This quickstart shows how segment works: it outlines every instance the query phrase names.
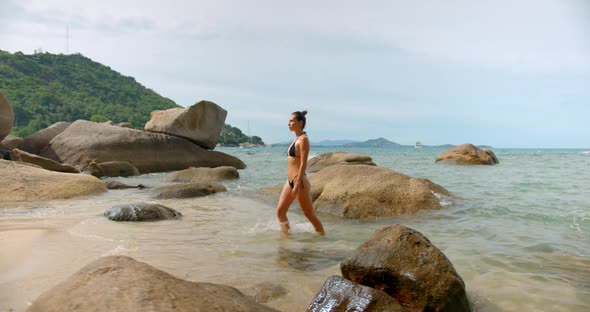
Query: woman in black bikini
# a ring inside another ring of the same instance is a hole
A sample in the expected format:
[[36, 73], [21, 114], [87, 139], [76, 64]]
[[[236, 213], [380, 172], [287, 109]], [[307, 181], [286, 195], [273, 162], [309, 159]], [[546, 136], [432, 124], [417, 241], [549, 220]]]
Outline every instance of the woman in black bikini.
[[305, 174], [310, 147], [309, 139], [303, 130], [305, 126], [307, 111], [300, 112], [298, 111], [291, 114], [288, 125], [290, 130], [295, 132], [296, 137], [292, 144], [287, 148], [288, 168], [288, 179], [282, 190], [277, 207], [277, 214], [280, 225], [283, 232], [288, 233], [289, 229], [289, 225], [287, 215], [287, 211], [294, 200], [297, 199], [304, 214], [320, 235], [324, 235], [324, 229], [322, 224], [314, 213], [310, 193], [311, 185], [309, 180]]

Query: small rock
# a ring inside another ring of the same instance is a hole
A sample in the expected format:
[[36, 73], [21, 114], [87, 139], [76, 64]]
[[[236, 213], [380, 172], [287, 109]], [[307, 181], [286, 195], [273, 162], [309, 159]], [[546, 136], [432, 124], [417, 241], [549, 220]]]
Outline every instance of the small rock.
[[104, 216], [113, 221], [151, 221], [173, 219], [177, 219], [181, 217], [181, 213], [162, 205], [147, 203], [133, 203], [129, 204], [117, 205], [112, 207], [104, 213]]

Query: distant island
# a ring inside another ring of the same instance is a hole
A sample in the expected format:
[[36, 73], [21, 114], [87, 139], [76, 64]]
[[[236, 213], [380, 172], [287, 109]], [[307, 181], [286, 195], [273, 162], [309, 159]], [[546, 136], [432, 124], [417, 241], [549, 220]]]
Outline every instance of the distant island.
[[[136, 81], [133, 77], [125, 76], [107, 66], [94, 61], [80, 54], [62, 55], [64, 54], [38, 53], [27, 55], [20, 52], [12, 53], [0, 50], [0, 89], [9, 101], [15, 114], [14, 127], [11, 134], [20, 137], [24, 137], [60, 121], [72, 122], [79, 119], [101, 122], [112, 121], [116, 123], [127, 122], [134, 128], [142, 129], [150, 117], [150, 113], [155, 110], [163, 110], [180, 106], [170, 99], [162, 96]], [[261, 138], [256, 136], [249, 137], [238, 128], [226, 124], [223, 128], [219, 140], [220, 145], [237, 146], [241, 143], [264, 144]]]
[[[399, 148], [416, 147], [413, 145], [404, 145], [394, 142], [388, 140], [382, 137], [377, 138], [368, 140], [363, 142], [346, 139], [340, 140], [325, 140], [317, 142], [310, 141], [311, 146], [320, 147], [345, 147], [374, 148]], [[456, 146], [451, 144], [444, 144], [442, 145], [421, 145], [421, 147], [432, 148], [434, 147], [439, 148], [450, 148]], [[279, 143], [273, 143], [272, 146], [288, 146], [292, 142], [281, 142]], [[488, 146], [477, 146], [480, 147], [490, 147]]]

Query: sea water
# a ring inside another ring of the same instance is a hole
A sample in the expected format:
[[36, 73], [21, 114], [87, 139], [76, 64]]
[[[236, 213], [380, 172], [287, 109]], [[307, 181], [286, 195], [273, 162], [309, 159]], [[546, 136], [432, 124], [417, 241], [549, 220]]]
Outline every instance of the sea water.
[[[160, 173], [117, 179], [129, 184], [141, 183], [152, 187], [145, 189], [111, 190], [101, 195], [43, 202], [0, 203], [0, 309], [22, 311], [41, 294], [94, 260], [107, 255], [127, 255], [187, 280], [231, 285], [250, 295], [255, 285], [268, 282], [284, 287], [289, 293], [269, 302], [269, 306], [282, 311], [303, 311], [329, 276], [340, 275], [339, 263], [380, 227], [396, 223], [418, 230], [445, 253], [465, 282], [469, 298], [475, 311], [588, 311], [590, 306], [590, 154], [589, 150], [525, 149], [494, 149], [501, 164], [493, 166], [459, 166], [434, 164], [435, 157], [444, 150], [439, 148], [401, 149], [312, 147], [311, 156], [339, 150], [370, 155], [376, 164], [415, 177], [430, 179], [455, 195], [454, 199], [441, 198], [444, 208], [403, 217], [354, 220], [319, 214], [328, 234], [320, 238], [295, 206], [288, 212], [293, 232], [288, 238], [280, 234], [274, 203], [257, 196], [254, 190], [284, 183], [286, 179], [285, 147], [247, 149], [223, 148], [219, 150], [244, 160], [248, 168], [240, 171], [240, 180], [222, 182], [229, 191], [201, 198], [158, 200], [152, 199], [153, 187], [165, 185]], [[158, 202], [183, 213], [181, 220], [141, 223], [120, 223], [107, 220], [101, 213], [114, 205], [141, 201]]]

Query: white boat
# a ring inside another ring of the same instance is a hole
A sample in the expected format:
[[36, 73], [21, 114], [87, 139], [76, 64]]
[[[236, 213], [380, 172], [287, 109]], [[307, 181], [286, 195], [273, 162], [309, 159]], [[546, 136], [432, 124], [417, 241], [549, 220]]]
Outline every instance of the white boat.
[[415, 148], [417, 148], [418, 149], [422, 147], [422, 145], [420, 141], [417, 141], [415, 144]]

